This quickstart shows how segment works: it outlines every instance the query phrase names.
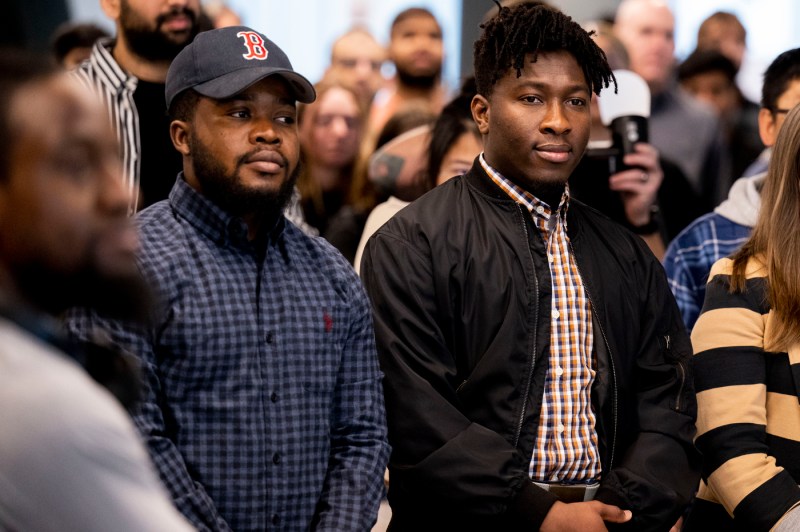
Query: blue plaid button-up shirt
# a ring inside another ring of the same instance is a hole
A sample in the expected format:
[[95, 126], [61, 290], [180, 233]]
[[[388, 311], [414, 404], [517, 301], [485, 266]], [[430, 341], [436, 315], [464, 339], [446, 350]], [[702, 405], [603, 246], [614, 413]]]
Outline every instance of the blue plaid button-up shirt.
[[180, 176], [168, 200], [143, 211], [138, 218], [142, 243], [139, 266], [163, 302], [152, 326], [143, 331], [118, 322], [101, 322], [76, 310], [66, 324], [73, 334], [84, 336], [96, 325], [109, 329], [113, 339], [141, 358], [146, 379], [146, 395], [134, 420], [177, 507], [201, 530], [368, 530], [375, 517], [383, 489], [383, 473], [388, 457], [384, 408], [369, 304], [356, 273], [324, 239], [308, 237], [282, 218], [270, 235], [264, 255], [247, 239], [247, 227], [191, 189]]

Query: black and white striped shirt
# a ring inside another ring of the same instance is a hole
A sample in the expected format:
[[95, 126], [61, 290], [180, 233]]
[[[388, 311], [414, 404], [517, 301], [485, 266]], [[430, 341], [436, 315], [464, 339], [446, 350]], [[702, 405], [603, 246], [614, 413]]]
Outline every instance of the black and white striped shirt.
[[87, 87], [95, 92], [101, 99], [108, 113], [120, 147], [121, 160], [123, 167], [123, 178], [130, 191], [131, 201], [128, 212], [133, 213], [137, 211], [141, 154], [139, 123], [138, 114], [133, 97], [139, 80], [123, 70], [113, 57], [111, 52], [114, 43], [113, 39], [100, 39], [94, 46], [89, 59], [82, 64], [74, 71], [74, 75]]

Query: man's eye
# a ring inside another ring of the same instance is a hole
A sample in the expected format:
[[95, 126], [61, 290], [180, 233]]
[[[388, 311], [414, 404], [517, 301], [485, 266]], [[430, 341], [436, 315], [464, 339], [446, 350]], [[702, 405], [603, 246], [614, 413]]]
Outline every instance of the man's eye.
[[580, 98], [571, 98], [573, 99], [569, 99], [567, 103], [569, 103], [571, 106], [582, 107], [586, 105], [586, 101], [584, 99]]
[[277, 122], [289, 125], [295, 124], [296, 120], [294, 116], [282, 116], [282, 117], [275, 118]]
[[250, 116], [248, 111], [244, 110], [238, 110], [230, 112], [230, 116], [231, 116], [235, 118], [247, 118]]
[[536, 96], [528, 95], [521, 97], [521, 100], [527, 103], [538, 103], [542, 101]]

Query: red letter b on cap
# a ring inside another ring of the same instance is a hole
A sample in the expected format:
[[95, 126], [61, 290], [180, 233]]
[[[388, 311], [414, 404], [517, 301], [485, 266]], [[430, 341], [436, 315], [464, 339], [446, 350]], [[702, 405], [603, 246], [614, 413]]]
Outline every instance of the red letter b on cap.
[[269, 56], [263, 38], [258, 33], [249, 31], [243, 31], [238, 33], [237, 32], [237, 37], [243, 37], [247, 52], [242, 55], [246, 60], [251, 60], [255, 59], [260, 60], [265, 60]]

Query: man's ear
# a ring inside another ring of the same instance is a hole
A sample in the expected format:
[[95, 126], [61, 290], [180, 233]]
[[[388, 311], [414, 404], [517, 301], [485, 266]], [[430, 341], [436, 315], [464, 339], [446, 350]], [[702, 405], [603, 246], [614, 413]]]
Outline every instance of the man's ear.
[[487, 98], [480, 94], [476, 94], [471, 101], [471, 110], [473, 118], [477, 125], [481, 135], [486, 135], [489, 130], [489, 125], [490, 105]]
[[120, 4], [121, 0], [100, 0], [100, 5], [106, 16], [115, 21], [119, 21], [121, 9]]
[[776, 140], [778, 132], [775, 115], [768, 109], [762, 107], [759, 111], [758, 120], [759, 134], [763, 144], [768, 147], [773, 146]]
[[189, 138], [191, 123], [179, 120], [174, 120], [170, 123], [170, 127], [169, 131], [172, 142], [176, 150], [184, 156], [190, 156], [191, 154]]

